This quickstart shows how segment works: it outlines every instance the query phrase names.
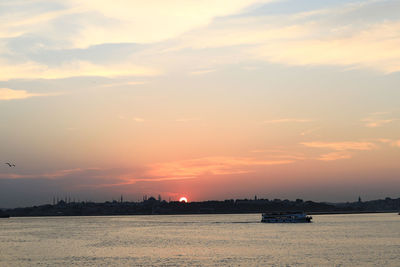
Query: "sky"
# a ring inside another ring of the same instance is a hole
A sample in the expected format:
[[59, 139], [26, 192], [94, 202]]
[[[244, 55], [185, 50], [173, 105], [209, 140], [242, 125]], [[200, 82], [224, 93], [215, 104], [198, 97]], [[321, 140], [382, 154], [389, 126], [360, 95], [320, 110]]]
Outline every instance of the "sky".
[[[176, 200], [185, 195], [189, 201], [216, 200], [244, 198], [293, 199], [299, 198], [333, 202], [364, 200], [399, 196], [400, 182], [400, 0], [173, 0], [169, 1], [93, 0], [0, 0], [0, 163], [0, 207], [17, 207], [51, 203], [54, 197], [93, 201], [117, 200], [122, 194], [125, 200], [138, 201], [144, 195]], [[6, 162], [14, 163], [16, 167], [9, 167]]]

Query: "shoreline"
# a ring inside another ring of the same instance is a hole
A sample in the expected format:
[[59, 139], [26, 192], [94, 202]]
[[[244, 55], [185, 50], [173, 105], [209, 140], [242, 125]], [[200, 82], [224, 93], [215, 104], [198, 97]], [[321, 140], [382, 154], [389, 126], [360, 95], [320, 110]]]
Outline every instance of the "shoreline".
[[[200, 215], [229, 215], [252, 214], [262, 214], [262, 212], [247, 212], [243, 213], [185, 213], [163, 214], [106, 214], [108, 215], [101, 214], [95, 215], [91, 214], [85, 215], [32, 215], [12, 216], [1, 218], [0, 219], [17, 218], [25, 218], [29, 217], [32, 218], [51, 217], [55, 218], [60, 217], [104, 217], [137, 216], [177, 216]], [[391, 210], [387, 211], [345, 211], [323, 212], [304, 212], [305, 214], [310, 215], [339, 215], [360, 214], [375, 214], [392, 213], [396, 213], [400, 215], [400, 211], [396, 210]]]
[[363, 202], [359, 201], [350, 203], [330, 203], [307, 201], [296, 199], [295, 201], [275, 199], [274, 200], [262, 199], [242, 199], [219, 201], [189, 202], [176, 202], [178, 201], [167, 202], [163, 200], [151, 197], [141, 202], [128, 202], [118, 201], [100, 203], [92, 202], [70, 202], [60, 201], [56, 204], [49, 204], [30, 207], [9, 209], [0, 211], [0, 215], [14, 217], [39, 217], [80, 216], [104, 216], [147, 215], [183, 215], [206, 214], [248, 214], [270, 212], [300, 212], [312, 215], [347, 214], [380, 213], [398, 213], [400, 209], [400, 198], [394, 199], [388, 198]]

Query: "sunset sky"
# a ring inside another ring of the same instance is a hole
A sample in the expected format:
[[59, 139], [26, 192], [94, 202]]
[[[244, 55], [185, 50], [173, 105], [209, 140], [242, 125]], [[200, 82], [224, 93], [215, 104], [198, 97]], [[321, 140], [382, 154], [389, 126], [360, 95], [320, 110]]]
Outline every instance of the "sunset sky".
[[[297, 198], [336, 202], [399, 196], [400, 182], [400, 0], [380, 0], [156, 0], [142, 1], [120, 0], [0, 0], [0, 201], [0, 207], [14, 207], [50, 203], [54, 196], [96, 201], [117, 199], [122, 193], [126, 200], [136, 201], [146, 194], [176, 200], [185, 195], [191, 201], [234, 198]], [[6, 162], [14, 163], [17, 167], [7, 167]]]

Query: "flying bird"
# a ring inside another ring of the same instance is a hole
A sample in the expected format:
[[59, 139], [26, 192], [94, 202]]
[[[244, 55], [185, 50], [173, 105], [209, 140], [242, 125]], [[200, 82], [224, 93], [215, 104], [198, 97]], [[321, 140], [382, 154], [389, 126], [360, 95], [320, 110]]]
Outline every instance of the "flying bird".
[[8, 163], [4, 163], [10, 167], [15, 167], [15, 164], [13, 164], [6, 162]]

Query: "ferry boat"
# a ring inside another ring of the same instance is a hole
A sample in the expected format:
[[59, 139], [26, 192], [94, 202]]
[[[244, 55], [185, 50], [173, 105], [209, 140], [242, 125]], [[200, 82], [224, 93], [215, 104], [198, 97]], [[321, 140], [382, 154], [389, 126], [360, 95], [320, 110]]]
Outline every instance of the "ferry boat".
[[307, 216], [305, 213], [301, 212], [280, 212], [276, 213], [263, 213], [262, 216], [261, 222], [266, 223], [310, 223], [312, 219], [312, 217], [311, 216]]

